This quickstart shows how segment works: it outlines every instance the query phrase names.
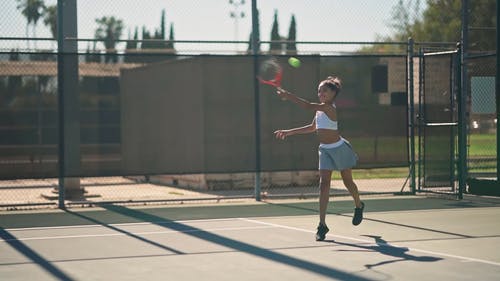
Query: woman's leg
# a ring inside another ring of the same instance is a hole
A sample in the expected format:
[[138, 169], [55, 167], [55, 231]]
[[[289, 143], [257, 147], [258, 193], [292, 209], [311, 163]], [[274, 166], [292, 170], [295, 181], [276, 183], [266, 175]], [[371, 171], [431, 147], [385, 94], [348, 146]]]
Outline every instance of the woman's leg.
[[332, 171], [330, 170], [320, 170], [320, 193], [319, 204], [320, 222], [321, 224], [326, 225], [325, 220], [326, 216], [326, 212], [329, 200], [330, 195], [330, 191], [331, 179]]
[[356, 208], [361, 208], [362, 206], [361, 201], [359, 196], [359, 192], [356, 184], [354, 183], [352, 175], [352, 170], [350, 169], [345, 169], [340, 172], [344, 184], [350, 193], [354, 200], [354, 201]]
[[358, 189], [352, 178], [352, 173], [351, 169], [347, 169], [342, 171], [341, 170], [341, 175], [345, 186], [346, 186], [354, 200], [356, 208], [355, 208], [353, 217], [352, 222], [353, 225], [358, 225], [362, 222], [363, 218], [364, 203], [360, 200], [359, 195]]

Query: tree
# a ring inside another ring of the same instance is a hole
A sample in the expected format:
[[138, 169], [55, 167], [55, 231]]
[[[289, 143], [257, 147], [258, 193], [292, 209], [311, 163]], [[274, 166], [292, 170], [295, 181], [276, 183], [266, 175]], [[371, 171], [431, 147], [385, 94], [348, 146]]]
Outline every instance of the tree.
[[122, 20], [117, 19], [113, 16], [109, 17], [104, 16], [104, 17], [95, 20], [98, 25], [98, 27], [95, 32], [95, 38], [102, 42], [106, 49], [106, 53], [111, 54], [106, 56], [106, 62], [117, 62], [116, 52], [115, 46], [116, 44], [116, 40], [119, 40], [122, 34], [123, 29], [124, 25]]
[[[18, 5], [17, 7], [26, 18], [27, 22], [26, 29], [26, 37], [30, 37], [29, 34], [29, 27], [32, 23], [33, 27], [33, 37], [36, 37], [36, 27], [38, 20], [42, 17], [45, 7], [44, 0], [17, 0]], [[27, 41], [28, 48], [30, 48], [29, 41]], [[35, 49], [36, 47], [36, 40], [35, 42]]]
[[[392, 9], [392, 20], [390, 24], [394, 31], [392, 35], [384, 37], [380, 35], [376, 40], [381, 42], [406, 41], [408, 37], [412, 37], [416, 42], [445, 42], [452, 43], [459, 42], [461, 38], [462, 19], [461, 15], [462, 9], [462, 0], [428, 0], [426, 8], [421, 17], [415, 16], [419, 14], [420, 4], [420, 0], [404, 2], [400, 0], [396, 6]], [[495, 25], [496, 27], [496, 4], [494, 0], [487, 1], [469, 1], [468, 24], [469, 32], [468, 45], [469, 51], [482, 50], [495, 50], [496, 46]], [[404, 52], [404, 46], [389, 46], [375, 46], [364, 48], [360, 51], [395, 51]], [[413, 16], [406, 11], [416, 11]]]
[[[124, 57], [124, 61], [129, 63], [138, 62], [138, 58], [135, 54], [137, 53], [138, 45], [138, 29], [139, 28], [135, 27], [134, 34], [132, 38], [131, 39], [130, 30], [129, 32], [128, 39], [126, 43], [126, 47], [125, 51], [126, 55]], [[132, 53], [132, 55], [129, 54]]]
[[282, 49], [281, 44], [281, 37], [279, 34], [278, 14], [277, 10], [275, 10], [274, 14], [274, 18], [271, 33], [271, 41], [273, 41], [270, 45], [270, 52], [273, 53], [281, 53]]
[[160, 32], [160, 34], [161, 38], [165, 39], [166, 38], [165, 21], [165, 11], [163, 8], [161, 15]]
[[53, 5], [51, 6], [46, 7], [44, 14], [44, 24], [49, 27], [51, 33], [54, 39], [57, 39], [57, 5]]
[[[137, 49], [137, 46], [138, 30], [136, 26], [134, 33], [134, 35], [132, 39], [133, 40], [128, 40], [126, 43], [126, 50], [130, 50]], [[129, 29], [128, 39], [131, 39], [131, 36], [130, 31]]]
[[293, 14], [292, 16], [289, 31], [287, 41], [289, 41], [287, 44], [287, 54], [295, 54], [297, 53], [296, 42], [295, 44], [296, 38], [296, 22], [295, 17]]
[[470, 1], [471, 10], [469, 20], [469, 50], [485, 50], [498, 51], [498, 38], [496, 38], [497, 17], [495, 9], [496, 9], [496, 5], [499, 5], [498, 1], [491, 0], [489, 1]]
[[[414, 26], [412, 30], [415, 39], [419, 41], [448, 42], [459, 42], [461, 37], [461, 8], [462, 10], [461, 0], [436, 0], [428, 2], [428, 6], [423, 15], [422, 22]], [[469, 11], [468, 15], [469, 23], [469, 48], [479, 50], [495, 50], [496, 46], [495, 38], [496, 16], [496, 1], [491, 0], [489, 1], [469, 1]]]
[[[162, 10], [160, 28], [155, 30], [153, 35], [143, 27], [142, 36], [143, 39], [155, 39], [159, 41], [153, 41], [143, 42], [141, 46], [142, 49], [173, 49], [173, 43], [169, 42], [165, 42], [166, 38], [166, 29], [165, 10]], [[170, 31], [171, 40], [173, 40], [173, 24], [171, 24]]]
[[392, 39], [395, 41], [406, 41], [411, 34], [413, 25], [418, 22], [418, 16], [420, 13], [420, 0], [416, 0], [414, 3], [412, 0], [407, 1], [406, 6], [403, 1], [404, 0], [400, 0], [391, 10], [392, 20], [389, 25], [395, 32], [395, 33]]
[[170, 49], [175, 50], [174, 43], [175, 38], [174, 37], [174, 26], [173, 22], [170, 26], [169, 37], [169, 41], [166, 46], [167, 49]]
[[[400, 0], [391, 10], [391, 20], [388, 25], [393, 31], [392, 35], [384, 36], [377, 35], [376, 42], [406, 42], [410, 36], [417, 42], [457, 42], [460, 38], [460, 32], [461, 20], [460, 16], [461, 0], [428, 0], [426, 9], [421, 15], [420, 10], [420, 0], [415, 1], [411, 0], [406, 1]], [[376, 45], [364, 47], [359, 51], [363, 52], [406, 52], [406, 46], [402, 45]]]
[[142, 40], [144, 40], [141, 45], [141, 49], [149, 49], [154, 48], [154, 44], [150, 41], [146, 41], [152, 38], [149, 32], [146, 28], [147, 27], [143, 26], [142, 31]]
[[413, 24], [410, 29], [410, 34], [416, 41], [427, 42], [457, 42], [460, 40], [461, 28], [461, 0], [436, 0], [432, 1], [428, 1], [428, 8], [424, 11], [422, 20]]

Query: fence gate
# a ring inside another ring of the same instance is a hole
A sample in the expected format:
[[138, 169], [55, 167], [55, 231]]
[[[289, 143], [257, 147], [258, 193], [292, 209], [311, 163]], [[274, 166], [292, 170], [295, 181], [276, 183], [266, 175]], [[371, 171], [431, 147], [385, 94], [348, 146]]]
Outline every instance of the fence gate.
[[459, 72], [458, 68], [458, 51], [450, 51], [452, 52], [424, 53], [420, 59], [419, 116], [419, 175], [418, 187], [419, 191], [432, 192], [457, 193], [456, 183], [456, 166], [457, 120], [457, 84]]

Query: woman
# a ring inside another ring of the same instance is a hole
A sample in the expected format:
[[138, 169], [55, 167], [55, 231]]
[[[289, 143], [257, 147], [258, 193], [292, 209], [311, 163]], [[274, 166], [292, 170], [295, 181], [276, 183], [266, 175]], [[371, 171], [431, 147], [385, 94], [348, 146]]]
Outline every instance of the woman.
[[329, 200], [332, 171], [340, 171], [341, 176], [344, 184], [349, 191], [354, 200], [355, 206], [355, 210], [352, 222], [355, 225], [359, 225], [363, 218], [364, 203], [360, 200], [358, 189], [352, 178], [352, 169], [356, 164], [357, 160], [357, 156], [349, 142], [342, 138], [338, 130], [338, 126], [336, 106], [334, 102], [341, 89], [341, 80], [337, 77], [331, 76], [319, 83], [318, 92], [319, 103], [313, 103], [298, 97], [291, 93], [281, 88], [277, 88], [277, 92], [278, 96], [285, 100], [289, 100], [307, 110], [311, 110], [316, 112], [315, 116], [311, 124], [301, 127], [284, 130], [278, 130], [274, 132], [276, 138], [284, 140], [286, 137], [298, 134], [306, 134], [316, 132], [320, 142], [319, 153], [320, 190], [319, 209], [320, 221], [317, 229], [316, 240], [321, 241], [325, 239], [326, 234], [329, 230], [325, 221], [327, 207]]

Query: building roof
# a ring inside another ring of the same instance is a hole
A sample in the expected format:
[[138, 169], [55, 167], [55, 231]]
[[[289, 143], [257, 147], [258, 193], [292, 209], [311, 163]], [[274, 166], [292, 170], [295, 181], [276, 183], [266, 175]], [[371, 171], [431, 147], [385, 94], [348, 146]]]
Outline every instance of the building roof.
[[[57, 76], [57, 62], [53, 61], [0, 61], [0, 76]], [[79, 76], [102, 77], [120, 77], [120, 69], [128, 69], [138, 67], [144, 65], [137, 63], [118, 63], [114, 64], [96, 63], [79, 63]]]

